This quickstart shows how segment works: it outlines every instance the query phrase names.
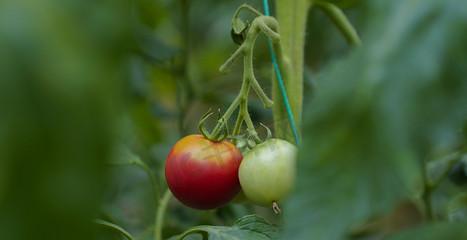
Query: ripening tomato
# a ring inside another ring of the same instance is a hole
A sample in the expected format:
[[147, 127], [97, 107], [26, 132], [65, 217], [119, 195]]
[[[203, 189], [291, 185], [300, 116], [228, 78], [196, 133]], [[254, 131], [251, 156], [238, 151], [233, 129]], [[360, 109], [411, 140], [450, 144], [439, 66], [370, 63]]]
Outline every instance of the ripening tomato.
[[173, 147], [166, 160], [165, 174], [169, 188], [175, 197], [187, 206], [198, 209], [210, 209], [219, 207], [227, 203], [234, 198], [240, 190], [240, 186], [238, 176], [238, 171], [242, 158], [241, 152], [231, 143], [227, 141], [215, 142], [207, 139], [201, 135], [189, 135], [178, 141]]
[[284, 199], [293, 187], [295, 176], [295, 167], [297, 148], [292, 144], [284, 140], [278, 139], [270, 139], [254, 147], [254, 148], [245, 154], [239, 170], [239, 177], [242, 189], [246, 197], [254, 203], [265, 206], [270, 206]]

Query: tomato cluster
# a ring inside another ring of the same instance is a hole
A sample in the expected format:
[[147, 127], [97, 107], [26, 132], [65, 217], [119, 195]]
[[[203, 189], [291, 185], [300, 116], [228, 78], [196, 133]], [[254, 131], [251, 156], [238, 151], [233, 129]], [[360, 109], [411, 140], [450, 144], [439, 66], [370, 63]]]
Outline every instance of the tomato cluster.
[[243, 156], [239, 149], [227, 140], [218, 142], [210, 140], [201, 135], [189, 135], [178, 141], [171, 150], [166, 160], [165, 175], [170, 190], [179, 201], [190, 207], [198, 209], [211, 209], [220, 207], [231, 201], [242, 189], [247, 199], [259, 205], [270, 206], [282, 200], [288, 193], [293, 185], [295, 173], [295, 163], [296, 147], [285, 140], [275, 139], [268, 140], [254, 147]]

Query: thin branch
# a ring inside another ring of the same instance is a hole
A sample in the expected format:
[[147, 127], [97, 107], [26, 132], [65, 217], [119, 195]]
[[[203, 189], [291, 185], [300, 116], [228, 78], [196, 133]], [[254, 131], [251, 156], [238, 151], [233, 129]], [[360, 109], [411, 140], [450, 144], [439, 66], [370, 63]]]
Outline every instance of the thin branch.
[[[243, 71], [243, 77], [242, 86], [240, 92], [233, 102], [219, 120], [211, 134], [212, 139], [216, 139], [223, 127], [227, 122], [234, 111], [240, 104], [240, 107], [233, 132], [234, 135], [238, 135], [241, 130], [243, 121], [245, 121], [247, 129], [250, 135], [254, 137], [255, 141], [260, 141], [248, 111], [248, 93], [251, 86], [262, 102], [265, 108], [271, 107], [273, 105], [273, 101], [266, 95], [255, 77], [253, 66], [253, 53], [256, 40], [258, 36], [261, 32], [273, 40], [275, 46], [280, 46], [280, 36], [277, 32], [278, 28], [278, 23], [273, 17], [265, 16], [258, 13], [258, 17], [255, 18], [248, 29], [245, 40], [241, 45], [226, 61], [219, 69], [221, 72], [225, 72], [239, 56], [243, 55], [243, 62], [244, 66]], [[243, 5], [238, 8], [233, 17], [233, 22], [238, 16], [240, 10], [247, 9], [255, 12], [255, 10], [248, 5]], [[278, 56], [282, 58], [282, 54]]]
[[169, 189], [168, 188], [164, 194], [164, 195], [159, 204], [156, 214], [156, 219], [154, 231], [154, 240], [162, 240], [162, 230], [164, 219], [165, 214], [168, 204], [169, 201], [172, 195]]
[[242, 128], [243, 118], [241, 114], [240, 110], [239, 110], [235, 124], [234, 129], [232, 133], [233, 136], [236, 136], [240, 134], [241, 126]]
[[220, 72], [224, 73], [228, 71], [228, 70], [236, 59], [242, 55], [244, 54], [244, 45], [241, 45], [227, 60], [223, 63], [219, 69]]
[[[262, 18], [258, 18], [257, 24], [261, 31], [267, 36], [274, 42], [276, 42], [280, 41], [280, 34], [279, 34], [269, 27], [267, 23], [271, 23], [273, 18], [269, 17], [260, 17]], [[276, 23], [277, 25], [277, 22]]]
[[331, 18], [331, 19], [341, 32], [349, 43], [355, 46], [361, 45], [361, 41], [355, 29], [340, 8], [335, 5], [331, 3], [318, 1], [314, 3], [319, 7], [319, 8], [323, 10], [326, 15]]
[[264, 108], [268, 108], [272, 107], [273, 103], [273, 102], [266, 94], [263, 90], [254, 76], [253, 77], [251, 80], [251, 85], [253, 89], [260, 99], [263, 104]]
[[94, 220], [94, 222], [99, 225], [104, 226], [115, 231], [120, 233], [121, 234], [126, 238], [129, 240], [134, 240], [133, 236], [128, 232], [121, 227], [113, 223], [101, 219], [98, 219]]
[[239, 7], [238, 7], [233, 16], [233, 19], [237, 18], [241, 11], [243, 10], [247, 10], [256, 15], [257, 16], [262, 16], [263, 14], [251, 6], [247, 4], [243, 4]]
[[[228, 121], [235, 110], [238, 106], [240, 102], [242, 94], [242, 90], [241, 89], [240, 93], [234, 100], [228, 108], [223, 115], [218, 121], [211, 135], [213, 138], [213, 139], [217, 138], [222, 129], [222, 128]], [[243, 85], [242, 88], [243, 90]]]

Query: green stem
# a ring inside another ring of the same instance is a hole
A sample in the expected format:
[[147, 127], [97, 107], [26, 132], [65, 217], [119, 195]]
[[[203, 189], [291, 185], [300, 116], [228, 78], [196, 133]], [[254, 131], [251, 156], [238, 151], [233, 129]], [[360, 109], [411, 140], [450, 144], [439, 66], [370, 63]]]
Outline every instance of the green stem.
[[243, 121], [243, 120], [242, 116], [240, 112], [241, 111], [240, 109], [238, 115], [237, 113], [237, 118], [235, 124], [234, 129], [232, 133], [233, 136], [236, 136], [240, 134], [241, 129]]
[[[254, 79], [255, 79], [254, 75], [253, 60], [253, 49], [255, 41], [257, 37], [257, 33], [256, 35], [249, 35], [247, 38], [246, 43], [251, 45], [246, 53], [244, 57], [244, 74], [243, 78], [245, 79], [245, 85], [247, 85], [247, 89], [245, 93], [244, 92], [245, 96], [241, 104], [239, 113], [244, 120], [247, 127], [248, 134], [252, 135], [256, 140], [257, 134], [255, 128], [248, 111], [248, 99], [249, 87]], [[256, 31], [253, 28], [252, 31]]]
[[256, 131], [246, 106], [241, 109], [242, 111], [242, 115], [244, 120], [247, 127], [248, 134], [253, 137], [256, 143], [262, 142], [258, 135]]
[[[253, 21], [248, 32], [245, 40], [242, 44], [227, 60], [220, 68], [220, 72], [225, 72], [231, 66], [235, 59], [242, 55], [244, 64], [243, 77], [242, 85], [238, 95], [219, 120], [212, 132], [211, 137], [215, 140], [219, 135], [222, 129], [233, 113], [239, 105], [246, 105], [245, 110], [240, 109], [234, 129], [234, 135], [240, 131], [242, 121], [246, 120], [247, 130], [254, 135], [253, 136], [257, 135], [247, 109], [249, 90], [251, 86], [260, 99], [265, 107], [269, 107], [273, 105], [272, 101], [264, 92], [255, 77], [253, 65], [253, 51], [256, 40], [260, 32], [262, 32], [274, 39], [280, 39], [274, 31], [276, 28], [277, 23], [272, 17], [260, 16]], [[238, 14], [239, 10], [238, 9], [234, 17]], [[272, 29], [268, 26], [272, 24]]]
[[361, 45], [361, 41], [356, 31], [341, 9], [335, 5], [331, 3], [325, 2], [318, 2], [320, 1], [316, 2], [316, 6], [317, 6], [324, 11], [326, 15], [328, 15], [344, 36], [349, 43], [355, 46], [357, 46]]
[[[280, 34], [275, 31], [278, 27], [277, 21], [273, 18], [269, 16], [263, 17], [263, 21], [259, 21], [258, 24], [258, 26], [262, 31], [266, 35], [271, 38], [272, 41], [276, 42], [280, 40]], [[271, 29], [272, 26], [273, 29]]]
[[251, 12], [257, 16], [260, 16], [264, 15], [262, 13], [258, 11], [254, 8], [247, 4], [243, 4], [239, 7], [238, 7], [234, 14], [232, 19], [233, 19], [237, 18], [242, 10], [247, 10]]
[[99, 225], [101, 225], [109, 228], [115, 231], [120, 233], [121, 234], [126, 238], [129, 240], [133, 240], [134, 239], [130, 233], [125, 230], [121, 227], [113, 223], [111, 223], [107, 221], [99, 219], [96, 219], [94, 222]]
[[154, 190], [154, 194], [155, 206], [159, 206], [156, 212], [155, 222], [154, 235], [154, 239], [157, 240], [162, 239], [161, 236], [161, 231], [164, 213], [171, 195], [170, 190], [167, 189], [162, 199], [160, 199], [160, 193], [157, 181], [152, 171], [147, 164], [140, 159], [138, 158], [139, 159], [134, 159], [130, 162], [142, 168], [148, 175], [152, 184]]
[[424, 187], [422, 195], [422, 199], [424, 204], [425, 210], [425, 215], [426, 219], [430, 221], [433, 219], [432, 206], [432, 193], [434, 189], [430, 183], [428, 178], [427, 169], [427, 161], [423, 161], [422, 166], [422, 176]]
[[153, 171], [150, 168], [145, 162], [138, 158], [139, 159], [133, 159], [131, 163], [140, 167], [145, 171], [148, 176], [150, 180], [150, 182], [154, 192], [154, 198], [156, 207], [159, 201], [160, 197], [159, 185], [155, 176], [154, 175]]
[[219, 69], [219, 71], [223, 73], [227, 72], [227, 69], [229, 69], [235, 60], [240, 56], [244, 54], [245, 50], [245, 49], [244, 45], [241, 45], [224, 63]]
[[[303, 90], [303, 75], [304, 53], [305, 35], [307, 16], [308, 11], [311, 5], [310, 0], [297, 0], [293, 1], [285, 0], [276, 0], [276, 5], [277, 19], [280, 25], [281, 46], [276, 45], [275, 48], [281, 70], [288, 76], [284, 78], [284, 84], [289, 98], [290, 104], [299, 133], [300, 131], [302, 110]], [[295, 141], [294, 136], [289, 124], [287, 115], [280, 91], [274, 75], [272, 81], [273, 87], [273, 99], [274, 103], [273, 111], [274, 125], [276, 137], [282, 138], [291, 142]], [[285, 56], [289, 56], [288, 60]]]
[[251, 80], [251, 85], [253, 89], [260, 99], [262, 101], [263, 105], [264, 108], [268, 108], [272, 107], [273, 103], [273, 102], [266, 94], [262, 89], [255, 77], [253, 75], [253, 77]]
[[222, 116], [218, 121], [211, 135], [213, 139], [216, 139], [219, 135], [221, 132], [223, 125], [227, 123], [231, 116], [238, 106], [240, 102], [242, 93], [242, 90], [240, 93], [234, 100]]
[[172, 195], [170, 191], [170, 190], [167, 189], [163, 197], [159, 203], [158, 208], [156, 214], [156, 219], [154, 231], [154, 240], [162, 240], [162, 230], [164, 219], [165, 214], [168, 204], [169, 201]]
[[238, 8], [233, 17], [232, 24], [234, 25], [237, 18], [242, 9], [247, 9], [258, 15], [250, 25], [246, 34], [246, 39], [238, 49], [233, 53], [219, 69], [222, 72], [226, 72], [237, 58], [243, 56], [244, 65], [242, 86], [238, 95], [217, 123], [211, 134], [202, 134], [215, 141], [219, 138], [219, 135], [224, 126], [229, 120], [232, 114], [240, 104], [240, 107], [234, 129], [233, 134], [238, 135], [241, 130], [242, 123], [245, 121], [247, 128], [248, 134], [254, 138], [258, 143], [260, 140], [248, 111], [248, 93], [251, 86], [266, 108], [272, 106], [273, 102], [264, 92], [254, 75], [253, 60], [253, 52], [256, 39], [261, 32], [267, 36], [273, 41], [273, 45], [277, 50], [279, 58], [279, 65], [288, 77], [290, 71], [288, 68], [289, 65], [282, 53], [282, 49], [281, 45], [280, 36], [277, 32], [278, 28], [278, 22], [272, 17], [268, 16], [264, 16], [248, 5], [243, 5]]

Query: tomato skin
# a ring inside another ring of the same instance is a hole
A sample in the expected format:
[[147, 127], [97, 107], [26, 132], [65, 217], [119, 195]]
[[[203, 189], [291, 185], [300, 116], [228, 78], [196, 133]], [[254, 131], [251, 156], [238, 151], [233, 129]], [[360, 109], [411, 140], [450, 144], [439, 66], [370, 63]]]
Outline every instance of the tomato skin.
[[297, 148], [292, 144], [284, 140], [278, 139], [269, 139], [250, 150], [244, 157], [239, 170], [239, 177], [242, 189], [247, 198], [254, 203], [269, 207], [275, 202], [277, 203], [286, 197], [293, 187], [295, 178], [295, 167]]
[[190, 207], [198, 209], [211, 209], [219, 207], [227, 203], [235, 197], [240, 190], [240, 185], [238, 177], [238, 170], [243, 157], [240, 151], [231, 143], [227, 141], [215, 142], [209, 140], [200, 135], [189, 135], [178, 141], [173, 147], [166, 160], [165, 174], [169, 188], [175, 197], [181, 202]]

